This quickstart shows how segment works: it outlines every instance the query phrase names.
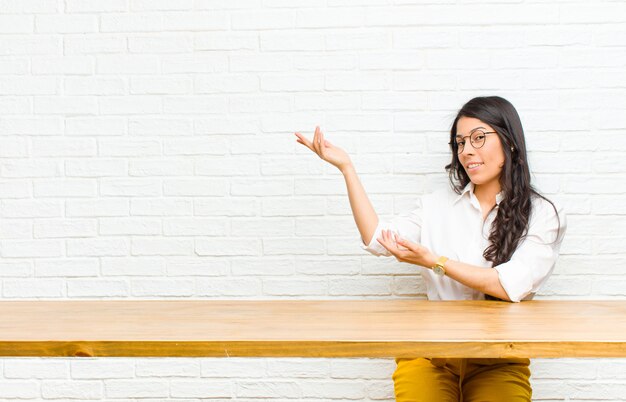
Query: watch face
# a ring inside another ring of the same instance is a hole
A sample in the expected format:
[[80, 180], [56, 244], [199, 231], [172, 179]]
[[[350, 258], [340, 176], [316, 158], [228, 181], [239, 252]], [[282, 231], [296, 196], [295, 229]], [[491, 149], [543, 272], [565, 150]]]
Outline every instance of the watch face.
[[440, 266], [435, 266], [433, 269], [434, 273], [440, 276], [443, 276], [445, 272]]

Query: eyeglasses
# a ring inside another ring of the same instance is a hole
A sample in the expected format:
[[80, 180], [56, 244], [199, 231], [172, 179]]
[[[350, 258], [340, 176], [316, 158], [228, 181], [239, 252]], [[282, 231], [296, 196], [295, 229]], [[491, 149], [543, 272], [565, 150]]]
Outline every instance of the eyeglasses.
[[486, 139], [486, 135], [498, 133], [494, 131], [486, 132], [479, 129], [475, 130], [468, 136], [463, 137], [459, 136], [456, 137], [455, 141], [449, 143], [454, 151], [456, 145], [458, 155], [464, 151], [465, 142], [465, 138], [470, 138], [471, 145], [476, 149], [481, 148], [484, 144]]

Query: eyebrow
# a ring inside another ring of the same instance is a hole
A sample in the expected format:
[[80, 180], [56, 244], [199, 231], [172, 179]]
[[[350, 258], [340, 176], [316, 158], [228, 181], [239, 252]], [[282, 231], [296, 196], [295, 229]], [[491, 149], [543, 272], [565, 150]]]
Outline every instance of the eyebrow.
[[[479, 126], [480, 127], [476, 127], [471, 130], [470, 131], [470, 136], [475, 130], [480, 129], [486, 129], [485, 127]], [[461, 134], [457, 134], [456, 137], [461, 137], [462, 139], [462, 135]]]

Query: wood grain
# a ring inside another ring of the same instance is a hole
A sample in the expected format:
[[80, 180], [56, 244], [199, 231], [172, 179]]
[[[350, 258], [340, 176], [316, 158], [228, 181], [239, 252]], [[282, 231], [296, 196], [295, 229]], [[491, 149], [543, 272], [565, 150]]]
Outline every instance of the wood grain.
[[252, 300], [218, 301], [187, 300], [113, 301], [75, 300], [71, 301], [0, 301], [0, 356], [42, 356], [189, 357], [418, 357], [626, 357], [626, 301], [564, 301], [542, 300], [514, 303], [487, 301], [363, 300]]

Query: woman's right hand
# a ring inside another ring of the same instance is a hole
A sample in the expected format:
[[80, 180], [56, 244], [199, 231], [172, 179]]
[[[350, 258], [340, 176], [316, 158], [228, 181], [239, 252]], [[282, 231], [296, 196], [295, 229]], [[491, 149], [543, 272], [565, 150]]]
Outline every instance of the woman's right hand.
[[294, 133], [298, 138], [297, 142], [301, 143], [314, 152], [322, 159], [330, 163], [342, 171], [352, 163], [349, 156], [345, 151], [338, 147], [333, 145], [328, 141], [324, 139], [323, 134], [317, 125], [312, 142], [298, 132]]

